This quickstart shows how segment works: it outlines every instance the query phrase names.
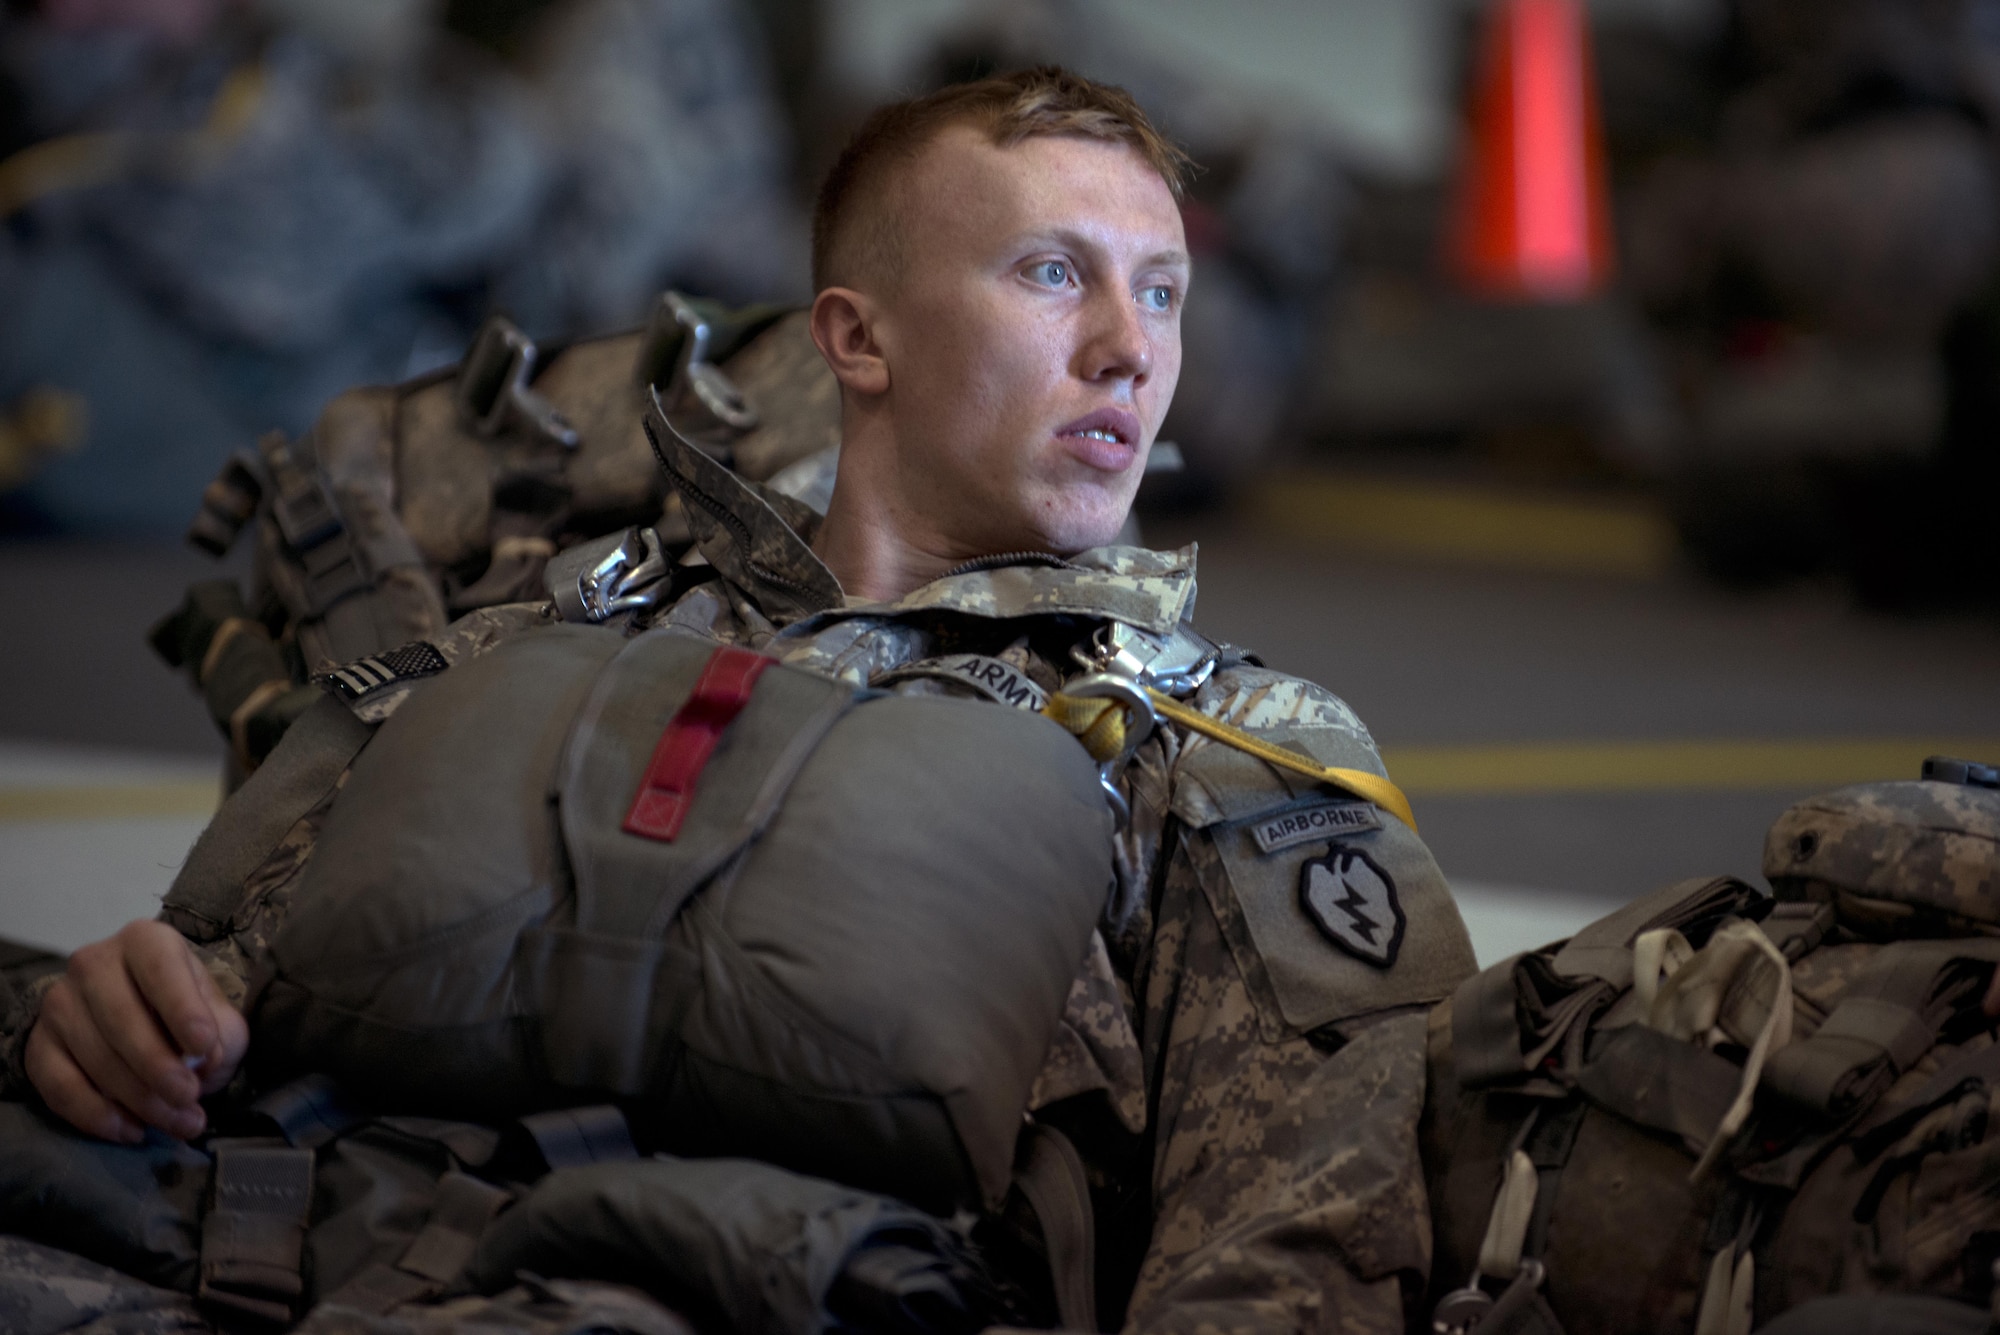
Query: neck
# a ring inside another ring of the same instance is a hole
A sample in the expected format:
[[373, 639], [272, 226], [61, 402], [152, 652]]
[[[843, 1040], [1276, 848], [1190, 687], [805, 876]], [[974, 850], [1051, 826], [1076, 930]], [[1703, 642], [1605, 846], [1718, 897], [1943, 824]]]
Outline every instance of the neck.
[[843, 423], [843, 443], [836, 484], [825, 518], [814, 541], [814, 551], [834, 575], [846, 594], [873, 602], [894, 602], [937, 578], [965, 559], [926, 523], [920, 507], [910, 504], [898, 485], [892, 442], [875, 438], [885, 432], [886, 424], [848, 416]]
[[893, 521], [892, 516], [861, 501], [844, 500], [861, 492], [861, 488], [837, 488], [814, 543], [814, 550], [848, 595], [872, 602], [894, 602], [946, 573], [957, 562], [913, 542]]

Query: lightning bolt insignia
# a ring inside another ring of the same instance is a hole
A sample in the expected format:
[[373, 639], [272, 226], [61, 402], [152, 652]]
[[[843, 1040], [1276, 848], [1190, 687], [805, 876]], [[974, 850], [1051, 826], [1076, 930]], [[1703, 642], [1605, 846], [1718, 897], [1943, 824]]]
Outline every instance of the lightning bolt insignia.
[[1299, 888], [1300, 906], [1329, 942], [1372, 967], [1392, 968], [1398, 956], [1407, 922], [1393, 877], [1363, 850], [1335, 843], [1323, 855], [1303, 863]]

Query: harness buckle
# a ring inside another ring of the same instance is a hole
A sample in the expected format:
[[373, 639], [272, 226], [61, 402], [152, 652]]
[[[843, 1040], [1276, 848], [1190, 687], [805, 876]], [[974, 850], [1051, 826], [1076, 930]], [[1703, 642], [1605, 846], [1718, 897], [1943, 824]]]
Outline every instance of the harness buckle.
[[557, 408], [529, 385], [539, 356], [534, 341], [504, 316], [493, 315], [481, 327], [461, 367], [454, 390], [454, 399], [462, 425], [482, 438], [493, 438], [517, 423], [530, 433], [569, 452], [581, 445], [581, 434]]
[[708, 359], [714, 331], [698, 309], [678, 292], [663, 292], [655, 309], [648, 342], [660, 341], [676, 327], [680, 330], [680, 353], [664, 398], [679, 407], [690, 397], [718, 424], [740, 434], [756, 428], [760, 416], [733, 380], [718, 366]]

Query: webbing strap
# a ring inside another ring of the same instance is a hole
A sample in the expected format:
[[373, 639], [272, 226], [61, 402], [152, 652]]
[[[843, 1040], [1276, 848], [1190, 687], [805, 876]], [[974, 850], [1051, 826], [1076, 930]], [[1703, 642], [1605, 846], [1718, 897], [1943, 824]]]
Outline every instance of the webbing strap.
[[1511, 1279], [1518, 1271], [1540, 1189], [1540, 1176], [1530, 1156], [1523, 1149], [1515, 1148], [1508, 1155], [1503, 1165], [1501, 1184], [1489, 1215], [1488, 1226], [1480, 1247], [1477, 1264], [1478, 1274], [1495, 1279]]
[[1082, 1332], [1100, 1330], [1095, 1295], [1095, 1242], [1093, 1213], [1087, 1178], [1080, 1156], [1065, 1135], [1053, 1128], [1033, 1122], [1023, 1129], [1020, 1161], [1017, 1166], [1016, 1182], [1040, 1223], [1049, 1258], [1059, 1315], [1064, 1329]]
[[394, 1266], [379, 1262], [370, 1265], [329, 1296], [328, 1302], [379, 1317], [404, 1303], [442, 1293], [468, 1265], [489, 1222], [512, 1198], [510, 1193], [462, 1173], [452, 1172], [441, 1178], [429, 1220]]
[[553, 1110], [521, 1117], [520, 1124], [535, 1144], [550, 1170], [592, 1163], [632, 1161], [638, 1158], [624, 1115], [610, 1104]]
[[628, 833], [668, 843], [676, 839], [692, 801], [694, 787], [728, 725], [746, 707], [757, 679], [775, 661], [761, 654], [722, 645], [711, 655], [693, 691], [669, 722], [656, 747], [622, 828]]
[[1491, 966], [1462, 983], [1451, 998], [1452, 1060], [1457, 1082], [1466, 1089], [1517, 1078], [1525, 1071], [1517, 1006], [1516, 968], [1522, 957], [1517, 955]]
[[1908, 1068], [1933, 1046], [1943, 1022], [1984, 985], [1985, 972], [1969, 966], [2000, 961], [2000, 939], [1900, 942], [1886, 946], [1812, 1036], [1773, 1053], [1764, 1071], [1763, 1085], [1777, 1095], [1824, 1116], [1843, 1117], [1866, 1110]]
[[198, 1297], [201, 1302], [274, 1323], [290, 1322], [293, 1303], [303, 1295], [301, 1268], [306, 1223], [312, 1202], [313, 1152], [274, 1139], [212, 1141], [214, 1168], [211, 1205], [203, 1226]]
[[1924, 1115], [1972, 1090], [2000, 1085], [2000, 1042], [1968, 1053], [1962, 1050], [1944, 1062], [1915, 1094], [1893, 1106], [1875, 1109], [1853, 1134], [1855, 1158], [1864, 1163], [1872, 1161], [1904, 1134]]

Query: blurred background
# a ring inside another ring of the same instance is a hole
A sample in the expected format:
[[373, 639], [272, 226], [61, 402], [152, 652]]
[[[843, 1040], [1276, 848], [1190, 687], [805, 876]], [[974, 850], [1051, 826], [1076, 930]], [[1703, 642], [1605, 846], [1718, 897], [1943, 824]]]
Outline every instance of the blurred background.
[[545, 345], [640, 324], [666, 286], [732, 303], [804, 301], [810, 189], [861, 116], [882, 100], [1000, 68], [1054, 60], [1127, 87], [1203, 167], [1184, 209], [1199, 275], [1185, 318], [1186, 370], [1167, 430], [1188, 467], [1147, 482], [1141, 516], [1152, 544], [1202, 543], [1201, 624], [1343, 694], [1374, 727], [1490, 957], [1552, 936], [1668, 878], [1758, 868], [1763, 827], [1793, 798], [1850, 780], [1907, 776], [1934, 750], [2000, 759], [2000, 142], [2000, 0], [659, 0], [7, 0], [0, 12], [0, 588], [10, 619], [0, 666], [0, 936], [63, 950], [148, 909], [215, 802], [222, 742], [193, 691], [146, 650], [144, 634], [191, 580], [228, 572], [179, 541], [217, 467], [265, 431], [304, 432], [334, 393], [449, 368], [496, 311]]

